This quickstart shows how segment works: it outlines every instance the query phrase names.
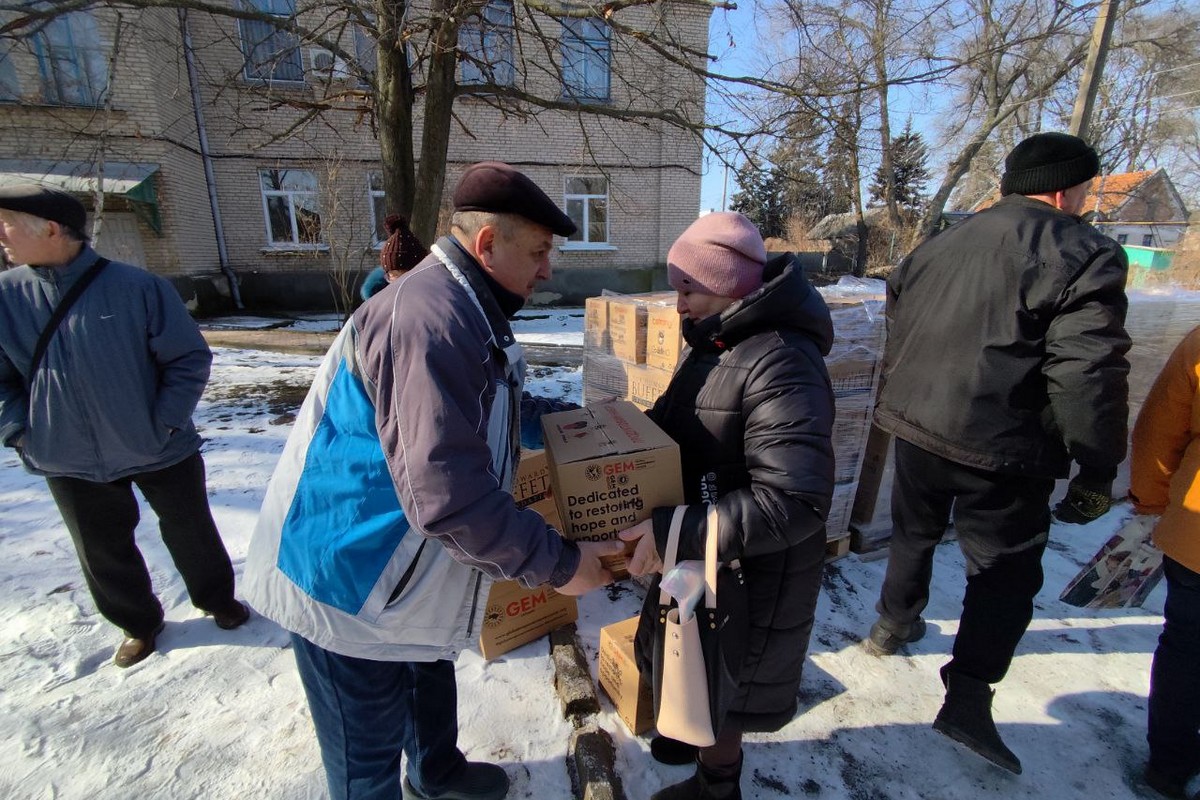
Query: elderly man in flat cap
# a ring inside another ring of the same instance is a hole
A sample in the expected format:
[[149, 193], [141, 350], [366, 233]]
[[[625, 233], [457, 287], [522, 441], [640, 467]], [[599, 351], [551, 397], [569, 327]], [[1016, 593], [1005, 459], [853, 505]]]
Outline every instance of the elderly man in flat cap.
[[952, 517], [967, 564], [966, 591], [951, 660], [940, 671], [947, 694], [933, 727], [1003, 768], [1020, 773], [1020, 761], [1002, 741], [991, 717], [992, 685], [1002, 680], [1032, 616], [1034, 598], [1043, 583], [1042, 559], [1051, 522], [1049, 501], [1056, 479], [1068, 476], [1073, 461], [1079, 469], [1055, 514], [1064, 522], [1086, 523], [1108, 511], [1114, 477], [1126, 451], [1128, 338], [1125, 330], [1127, 258], [1121, 246], [1080, 219], [1089, 185], [1101, 166], [1095, 150], [1077, 136], [1041, 132], [1021, 142], [1006, 157], [1000, 201], [920, 245], [888, 276], [888, 334], [876, 423], [896, 437], [896, 476], [892, 494], [893, 529], [887, 571], [866, 649], [885, 656], [923, 637], [934, 551]]
[[[526, 363], [508, 322], [550, 271], [553, 236], [573, 234], [575, 226], [530, 178], [504, 164], [488, 161], [468, 167], [455, 188], [451, 234], [436, 241], [429, 256], [363, 304], [340, 333], [320, 368], [267, 491], [247, 560], [246, 587], [251, 605], [289, 630], [315, 727], [332, 798], [497, 799], [506, 796], [509, 778], [499, 765], [467, 761], [457, 746], [455, 657], [478, 639], [490, 578], [518, 579], [528, 587], [548, 584], [563, 594], [578, 595], [611, 581], [599, 558], [620, 551], [621, 542], [568, 542], [535, 511], [518, 509], [509, 491], [518, 459], [519, 420], [534, 404], [522, 391]], [[408, 757], [407, 774], [400, 779], [401, 754]]]
[[131, 486], [136, 485], [158, 517], [161, 535], [196, 607], [211, 615], [222, 629], [236, 628], [248, 619], [249, 610], [234, 598], [234, 573], [209, 509], [199, 437], [190, 418], [208, 380], [211, 353], [176, 291], [167, 281], [140, 268], [102, 258], [86, 243], [84, 206], [68, 193], [33, 185], [0, 188], [0, 242], [9, 261], [20, 266], [0, 272], [0, 442], [16, 449], [29, 472], [44, 475], [76, 548], [89, 589], [100, 613], [126, 633], [114, 659], [120, 668], [136, 664], [154, 652], [165, 617], [134, 535], [140, 512]]

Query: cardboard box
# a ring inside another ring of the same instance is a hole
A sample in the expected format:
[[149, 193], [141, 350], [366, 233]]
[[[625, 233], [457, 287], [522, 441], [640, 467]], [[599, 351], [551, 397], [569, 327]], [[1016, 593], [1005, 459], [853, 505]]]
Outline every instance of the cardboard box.
[[550, 525], [561, 531], [562, 523], [554, 498], [547, 457], [544, 450], [523, 451], [514, 481], [512, 493], [519, 508], [532, 508], [542, 515]]
[[637, 668], [634, 656], [634, 641], [639, 617], [635, 617], [603, 627], [600, 632], [599, 655], [599, 678], [601, 686], [612, 701], [620, 718], [634, 735], [639, 735], [654, 726], [654, 720], [652, 688], [648, 680], [643, 680]]
[[[618, 532], [649, 517], [655, 507], [680, 505], [683, 501], [679, 446], [632, 403], [625, 401], [615, 401], [541, 417], [553, 488], [567, 539], [595, 541], [614, 540]], [[618, 579], [627, 576], [624, 555], [606, 559], [605, 564]]]
[[600, 352], [606, 352], [609, 346], [608, 321], [608, 298], [603, 296], [585, 298], [584, 347]]
[[648, 305], [646, 324], [646, 353], [645, 362], [647, 366], [673, 372], [680, 358], [683, 347], [683, 340], [681, 330], [681, 317], [673, 305]]
[[488, 660], [542, 637], [554, 629], [577, 620], [578, 615], [576, 598], [559, 594], [548, 584], [531, 590], [523, 587], [516, 581], [497, 581], [492, 584], [488, 598], [479, 642], [482, 655]]
[[652, 407], [657, 399], [666, 389], [672, 377], [672, 372], [647, 365], [625, 364], [625, 399], [629, 401], [642, 410], [647, 410]]
[[[547, 585], [528, 590], [515, 581], [496, 581], [490, 586], [480, 638], [480, 649], [485, 659], [489, 660], [538, 638], [560, 626], [576, 620], [578, 615], [576, 598], [559, 594]], [[561, 531], [562, 525], [553, 495], [546, 453], [542, 450], [524, 452], [515, 476], [512, 494], [519, 508], [532, 508], [540, 513], [548, 523]]]
[[610, 298], [608, 302], [608, 331], [612, 354], [624, 361], [635, 364], [644, 363], [646, 354], [646, 327], [647, 307], [644, 302], [629, 298]]

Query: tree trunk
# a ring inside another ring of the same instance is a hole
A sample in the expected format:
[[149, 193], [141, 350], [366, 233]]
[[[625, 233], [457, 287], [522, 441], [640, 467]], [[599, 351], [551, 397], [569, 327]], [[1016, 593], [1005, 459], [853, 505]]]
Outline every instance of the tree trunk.
[[431, 50], [424, 102], [424, 119], [411, 222], [412, 232], [424, 243], [432, 243], [437, 227], [447, 168], [447, 157], [453, 106], [457, 88], [456, 78], [457, 44], [460, 22], [453, 13], [454, 7], [452, 0], [435, 0], [433, 14], [437, 22], [431, 33]]
[[889, 91], [886, 43], [886, 35], [888, 20], [888, 4], [881, 0], [875, 4], [875, 14], [873, 34], [873, 54], [880, 118], [881, 166], [884, 178], [884, 201], [887, 208], [888, 218], [894, 230], [903, 226], [896, 198], [894, 155], [892, 151], [892, 139], [890, 131], [889, 106]]
[[[405, 0], [376, 0], [377, 22], [379, 30], [377, 45], [376, 101], [383, 183], [388, 213], [399, 213], [412, 218], [415, 190], [413, 140], [412, 135], [414, 96], [404, 31], [404, 19], [407, 8]], [[421, 242], [430, 243], [426, 237]]]

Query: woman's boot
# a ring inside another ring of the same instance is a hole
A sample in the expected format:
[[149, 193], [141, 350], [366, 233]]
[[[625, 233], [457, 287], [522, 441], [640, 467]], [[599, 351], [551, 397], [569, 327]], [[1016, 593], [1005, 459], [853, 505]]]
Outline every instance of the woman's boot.
[[740, 781], [743, 759], [740, 753], [737, 762], [724, 768], [708, 768], [698, 758], [696, 772], [692, 777], [680, 783], [668, 786], [651, 796], [651, 800], [741, 800]]

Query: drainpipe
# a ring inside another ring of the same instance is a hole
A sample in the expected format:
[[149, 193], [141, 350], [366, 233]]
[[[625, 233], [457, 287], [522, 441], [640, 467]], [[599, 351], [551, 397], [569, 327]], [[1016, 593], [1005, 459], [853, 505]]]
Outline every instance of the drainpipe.
[[244, 308], [241, 298], [236, 274], [230, 266], [219, 205], [217, 200], [216, 183], [212, 159], [209, 151], [193, 48], [185, 9], [179, 7], [178, 14], [185, 62], [189, 79], [191, 96], [197, 132], [199, 148], [204, 170], [221, 271], [226, 276], [231, 296], [236, 309], [240, 310]]

